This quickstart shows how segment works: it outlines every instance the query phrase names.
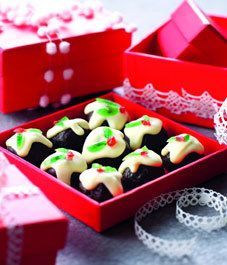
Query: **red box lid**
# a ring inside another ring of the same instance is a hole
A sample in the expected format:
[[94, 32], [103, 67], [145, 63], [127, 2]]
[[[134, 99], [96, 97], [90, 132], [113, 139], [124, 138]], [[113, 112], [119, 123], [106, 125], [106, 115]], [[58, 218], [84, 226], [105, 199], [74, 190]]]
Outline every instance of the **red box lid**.
[[[6, 2], [7, 8], [12, 9], [11, 11], [7, 11], [3, 10], [4, 5], [0, 5], [0, 16], [3, 23], [0, 29], [0, 111], [5, 113], [17, 111], [23, 109], [36, 107], [40, 105], [45, 107], [49, 104], [62, 102], [64, 106], [69, 100], [61, 100], [65, 96], [68, 98], [79, 97], [104, 91], [111, 89], [122, 84], [123, 78], [123, 52], [131, 45], [131, 32], [135, 29], [123, 21], [122, 16], [115, 12], [111, 12], [99, 6], [89, 6], [93, 3], [82, 3], [76, 0], [76, 6], [70, 1], [67, 5], [64, 1], [60, 1], [60, 6], [59, 10], [55, 11], [56, 1], [53, 0], [53, 10], [48, 11], [45, 5], [43, 10], [41, 2], [37, 7], [34, 0], [34, 11], [32, 3], [32, 16], [28, 15], [20, 17], [14, 7], [13, 1]], [[61, 44], [70, 45], [66, 53]], [[47, 99], [45, 104], [40, 103], [43, 97]], [[65, 18], [65, 8], [67, 15], [71, 18]], [[51, 47], [52, 55], [47, 47]], [[18, 25], [18, 19], [22, 23]], [[57, 28], [56, 23], [60, 25]]]
[[[63, 247], [65, 242], [68, 221], [64, 216], [45, 196], [39, 189], [37, 195], [20, 198], [19, 197], [8, 200], [4, 203], [4, 208], [7, 210], [8, 216], [1, 215], [0, 222], [0, 261], [4, 260], [6, 256], [6, 252], [8, 241], [14, 239], [9, 237], [9, 233], [7, 233], [7, 228], [6, 223], [9, 222], [9, 216], [16, 220], [16, 223], [23, 226], [23, 243], [22, 256], [26, 256], [32, 254], [54, 252]], [[1, 177], [5, 181], [0, 183], [1, 187], [6, 190], [13, 187], [36, 187], [13, 165], [7, 165], [4, 173]], [[2, 153], [0, 153], [0, 169], [2, 169], [2, 165], [1, 163], [4, 158]]]
[[[223, 65], [227, 65], [227, 54], [226, 56], [227, 43], [225, 37], [227, 35], [222, 35], [222, 31], [216, 25], [193, 1], [194, 0], [186, 0], [180, 5], [172, 15], [171, 19], [175, 24], [180, 32], [188, 43], [192, 44], [193, 46], [207, 57], [211, 59], [215, 64]], [[183, 59], [187, 59], [186, 57]]]

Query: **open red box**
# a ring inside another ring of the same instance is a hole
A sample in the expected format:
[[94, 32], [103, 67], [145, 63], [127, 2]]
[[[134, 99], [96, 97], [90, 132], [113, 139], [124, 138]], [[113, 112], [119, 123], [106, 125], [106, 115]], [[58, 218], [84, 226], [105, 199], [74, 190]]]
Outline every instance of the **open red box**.
[[[163, 56], [158, 41], [158, 33], [169, 21], [165, 25], [159, 28], [145, 38], [136, 45], [125, 52], [125, 63], [124, 67], [125, 71], [125, 76], [129, 81], [132, 87], [131, 92], [134, 93], [132, 98], [136, 98], [139, 94], [139, 101], [148, 107], [155, 109], [155, 104], [154, 100], [158, 101], [157, 109], [160, 113], [178, 121], [190, 123], [208, 127], [213, 127], [213, 116], [226, 97], [227, 96], [226, 85], [227, 81], [226, 68], [217, 66], [175, 59]], [[227, 33], [227, 18], [211, 16], [214, 24], [225, 34]], [[152, 90], [148, 90], [141, 101], [141, 96], [148, 84], [152, 84], [155, 89], [152, 94]], [[170, 90], [177, 92], [173, 95], [169, 94]], [[125, 95], [130, 98], [129, 94]]]
[[[225, 171], [227, 167], [226, 163], [227, 151], [227, 147], [219, 145], [216, 141], [210, 139], [198, 133], [145, 108], [121, 97], [114, 93], [108, 93], [104, 97], [114, 101], [126, 107], [132, 119], [137, 118], [145, 114], [160, 118], [163, 121], [165, 129], [168, 131], [169, 135], [175, 135], [181, 133], [188, 133], [198, 138], [205, 145], [205, 156], [197, 161], [161, 177], [122, 195], [101, 203], [96, 202], [74, 189], [61, 182], [22, 159], [9, 152], [3, 147], [7, 138], [11, 136], [14, 129], [11, 129], [4, 132], [0, 133], [0, 151], [4, 152], [10, 161], [14, 163], [21, 171], [25, 173], [34, 184], [40, 187], [43, 191], [56, 205], [94, 229], [99, 232], [104, 230], [132, 216], [140, 206], [153, 197], [165, 192], [169, 191], [197, 185]], [[25, 128], [34, 127], [47, 131], [51, 124], [55, 121], [66, 115], [71, 118], [80, 117], [84, 117], [83, 110], [86, 104], [93, 100], [90, 100], [85, 102], [29, 122], [20, 126]]]

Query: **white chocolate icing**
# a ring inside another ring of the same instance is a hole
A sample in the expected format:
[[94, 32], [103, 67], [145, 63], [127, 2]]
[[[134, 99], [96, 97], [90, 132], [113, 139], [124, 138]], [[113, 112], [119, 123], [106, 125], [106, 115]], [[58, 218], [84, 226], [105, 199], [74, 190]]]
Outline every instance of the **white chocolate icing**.
[[47, 157], [42, 163], [40, 167], [42, 170], [46, 171], [51, 168], [55, 170], [57, 178], [68, 185], [70, 185], [70, 180], [73, 173], [80, 173], [86, 170], [87, 166], [86, 162], [80, 153], [73, 150], [68, 150], [68, 151], [73, 153], [74, 155], [73, 159], [71, 160], [64, 159], [64, 158], [52, 163], [48, 163], [48, 161], [52, 158], [56, 157], [56, 155], [65, 155], [61, 152], [57, 150], [60, 150], [58, 149], [57, 148], [55, 153]]
[[[184, 158], [189, 154], [193, 152], [197, 153], [201, 155], [204, 154], [204, 146], [194, 137], [190, 135], [188, 136], [190, 136], [189, 140], [185, 141], [179, 141], [177, 140], [169, 142], [168, 143], [162, 150], [161, 153], [162, 156], [170, 155], [170, 160], [173, 164], [177, 164], [183, 161]], [[188, 134], [181, 134], [176, 137], [184, 137]]]
[[28, 154], [30, 150], [33, 143], [40, 143], [52, 149], [53, 145], [46, 137], [41, 134], [43, 133], [30, 132], [29, 129], [26, 129], [22, 134], [25, 140], [23, 146], [20, 148], [18, 147], [17, 142], [17, 133], [15, 134], [10, 138], [6, 141], [6, 146], [9, 147], [13, 148], [16, 152], [18, 156], [22, 157], [26, 157]]
[[[103, 102], [94, 101], [86, 106], [84, 110], [84, 112], [86, 115], [90, 113], [92, 113], [92, 114], [89, 121], [89, 125], [91, 129], [92, 130], [102, 125], [103, 122], [106, 121], [110, 127], [115, 129], [120, 130], [124, 127], [125, 123], [128, 121], [129, 117], [128, 113], [127, 112], [121, 113], [120, 110], [118, 112], [117, 114], [112, 116], [106, 117], [103, 116], [98, 113], [98, 110], [105, 108], [108, 108], [108, 104], [106, 104]], [[113, 102], [116, 106], [119, 109], [122, 107], [118, 104], [114, 102]]]
[[123, 193], [123, 188], [121, 182], [122, 174], [117, 171], [113, 172], [98, 172], [97, 169], [92, 168], [85, 171], [81, 174], [79, 178], [83, 187], [87, 190], [93, 190], [100, 184], [104, 184], [109, 191], [113, 196], [114, 197], [119, 195]]
[[160, 119], [147, 116], [144, 116], [140, 118], [132, 122], [137, 122], [144, 121], [144, 117], [149, 121], [151, 125], [144, 125], [141, 123], [140, 125], [133, 127], [127, 127], [127, 124], [124, 130], [125, 135], [128, 137], [130, 146], [133, 150], [140, 148], [143, 140], [143, 138], [146, 134], [155, 135], [159, 133], [161, 131], [162, 127], [162, 122]]
[[[119, 172], [123, 174], [126, 168], [129, 168], [133, 174], [134, 173], [137, 172], [138, 169], [140, 165], [142, 165], [154, 167], [161, 167], [162, 165], [162, 160], [160, 156], [151, 150], [144, 151], [143, 149], [138, 149], [124, 158], [122, 163], [119, 168]], [[145, 155], [141, 155], [141, 153], [145, 153]]]
[[[126, 145], [124, 138], [124, 134], [120, 131], [107, 127], [103, 126], [95, 129], [90, 133], [86, 139], [83, 147], [82, 156], [86, 159], [87, 163], [91, 163], [93, 161], [97, 159], [104, 158], [115, 158], [119, 156], [125, 151]], [[116, 141], [116, 144], [113, 146], [109, 146], [107, 143], [106, 146], [101, 150], [96, 152], [92, 152], [88, 150], [89, 147], [100, 142], [107, 142], [107, 138], [104, 135], [104, 129], [107, 128], [111, 130]]]
[[55, 136], [59, 133], [70, 128], [74, 133], [80, 136], [84, 135], [85, 132], [84, 129], [89, 129], [89, 125], [87, 121], [86, 120], [77, 118], [78, 119], [67, 120], [63, 121], [62, 126], [60, 126], [56, 124], [51, 128], [47, 131], [47, 138], [49, 138], [49, 139]]

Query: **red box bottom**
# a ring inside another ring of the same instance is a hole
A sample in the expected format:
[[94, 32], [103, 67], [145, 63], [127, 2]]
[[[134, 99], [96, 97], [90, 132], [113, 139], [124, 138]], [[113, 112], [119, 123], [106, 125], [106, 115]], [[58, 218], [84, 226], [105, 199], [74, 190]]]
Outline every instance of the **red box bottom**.
[[[6, 139], [12, 135], [14, 128], [4, 132], [0, 133], [0, 151], [3, 151], [11, 162], [15, 164], [35, 185], [39, 186], [48, 197], [59, 207], [97, 231], [100, 232], [134, 215], [137, 209], [147, 201], [160, 194], [169, 191], [197, 185], [223, 172], [227, 169], [226, 161], [227, 155], [227, 147], [219, 145], [216, 141], [210, 139], [198, 133], [166, 118], [154, 112], [148, 110], [141, 106], [131, 102], [113, 93], [108, 93], [104, 97], [114, 101], [126, 107], [133, 120], [145, 114], [159, 118], [163, 121], [164, 126], [170, 135], [174, 135], [182, 133], [188, 133], [198, 138], [205, 145], [205, 156], [197, 161], [165, 175], [119, 196], [104, 202], [99, 203], [89, 198], [78, 191], [54, 178], [50, 175], [42, 171], [24, 160], [9, 152], [4, 148]], [[66, 115], [70, 118], [80, 117], [84, 117], [83, 109], [91, 100], [85, 102], [32, 121], [22, 125], [23, 128], [34, 127], [39, 128], [46, 132], [53, 122]]]

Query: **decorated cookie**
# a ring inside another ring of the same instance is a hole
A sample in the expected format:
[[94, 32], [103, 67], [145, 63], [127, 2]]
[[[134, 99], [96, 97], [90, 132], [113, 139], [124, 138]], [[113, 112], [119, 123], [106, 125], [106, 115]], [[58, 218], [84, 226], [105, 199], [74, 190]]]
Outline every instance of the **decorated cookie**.
[[79, 181], [79, 177], [80, 173], [87, 169], [87, 164], [85, 160], [79, 152], [73, 150], [62, 148], [57, 148], [55, 153], [47, 157], [42, 163], [40, 167], [43, 170], [52, 175], [63, 182], [76, 188], [78, 188]]
[[46, 157], [52, 153], [52, 150], [53, 144], [43, 135], [41, 130], [33, 128], [26, 129], [22, 128], [18, 128], [14, 130], [15, 134], [6, 141], [6, 146], [8, 150], [17, 155], [23, 158], [29, 162], [39, 167], [41, 163]]
[[47, 138], [51, 140], [54, 146], [54, 148], [58, 148], [60, 147], [75, 150], [79, 152], [81, 152], [85, 140], [90, 131], [88, 122], [86, 120], [77, 118], [78, 119], [70, 119], [66, 116], [54, 123], [54, 126], [47, 131]]
[[108, 166], [103, 166], [99, 164], [95, 163], [94, 163], [91, 168], [85, 171], [81, 174], [79, 178], [80, 182], [79, 187], [80, 191], [82, 192], [91, 198], [99, 202], [101, 202], [107, 200], [111, 198], [119, 195], [123, 193], [123, 188], [121, 182], [122, 174], [118, 172], [115, 168]]
[[88, 136], [85, 141], [83, 148], [82, 155], [86, 160], [88, 164], [93, 163], [99, 163], [107, 166], [108, 165], [118, 167], [122, 160], [124, 156], [128, 154], [129, 150], [126, 142], [124, 139], [124, 134], [120, 131], [107, 127], [100, 127], [93, 130]]
[[146, 147], [136, 150], [129, 154], [124, 158], [122, 163], [119, 168], [119, 172], [123, 175], [122, 180], [122, 184], [125, 191], [130, 190], [150, 181], [165, 174], [164, 169], [162, 165], [162, 160], [160, 156]]
[[125, 108], [114, 102], [106, 99], [101, 98], [97, 98], [96, 101], [93, 102], [89, 104], [85, 107], [84, 113], [89, 116], [89, 121], [90, 129], [92, 130], [100, 126], [108, 126], [115, 129], [120, 130], [122, 129], [129, 118], [129, 116]]
[[132, 150], [136, 150], [142, 146], [146, 146], [150, 149], [158, 153], [160, 153], [160, 152], [164, 146], [166, 141], [168, 138], [167, 133], [163, 127], [163, 124], [161, 120], [156, 118], [150, 117], [146, 115], [145, 115], [140, 118], [131, 122], [127, 123], [125, 126], [124, 132], [126, 136], [129, 140], [129, 143]]
[[196, 160], [200, 158], [204, 155], [204, 146], [194, 137], [188, 134], [182, 134], [172, 137], [167, 140], [168, 144], [162, 149], [161, 153], [163, 160], [164, 167], [168, 170], [171, 171], [175, 169], [179, 168]]

